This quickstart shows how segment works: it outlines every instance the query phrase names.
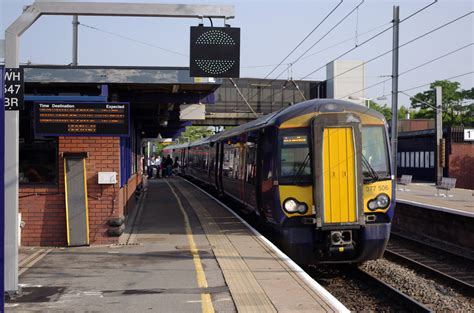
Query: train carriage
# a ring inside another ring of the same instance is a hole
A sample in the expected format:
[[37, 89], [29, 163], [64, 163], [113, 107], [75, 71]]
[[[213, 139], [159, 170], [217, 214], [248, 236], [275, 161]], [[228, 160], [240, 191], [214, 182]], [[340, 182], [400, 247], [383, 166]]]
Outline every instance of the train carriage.
[[350, 102], [330, 99], [318, 99], [300, 103], [224, 132], [184, 146], [172, 146], [167, 148], [183, 157], [182, 172], [216, 189], [219, 194], [228, 196], [241, 203], [243, 212], [253, 214], [276, 232], [285, 252], [297, 262], [302, 264], [319, 263], [357, 263], [381, 257], [389, 237], [391, 221], [395, 206], [393, 177], [391, 172], [389, 144], [386, 121], [380, 113]]

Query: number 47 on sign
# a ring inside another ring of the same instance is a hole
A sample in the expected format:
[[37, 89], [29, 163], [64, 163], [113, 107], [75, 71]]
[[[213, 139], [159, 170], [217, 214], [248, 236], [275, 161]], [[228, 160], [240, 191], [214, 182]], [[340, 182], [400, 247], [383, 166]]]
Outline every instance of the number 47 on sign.
[[4, 76], [4, 86], [5, 84], [4, 92], [4, 96], [5, 110], [22, 110], [24, 106], [24, 77], [22, 68], [6, 68]]

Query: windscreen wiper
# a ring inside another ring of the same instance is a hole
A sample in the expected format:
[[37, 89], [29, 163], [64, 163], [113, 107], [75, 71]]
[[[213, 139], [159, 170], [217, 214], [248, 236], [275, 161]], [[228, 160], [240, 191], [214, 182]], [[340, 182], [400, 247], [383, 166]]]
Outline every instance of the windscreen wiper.
[[309, 151], [305, 158], [303, 162], [299, 167], [297, 172], [293, 180], [293, 184], [296, 185], [299, 183], [300, 179], [300, 175], [301, 175], [303, 170], [306, 166], [309, 160], [310, 155]]
[[370, 180], [369, 182], [375, 182], [379, 180], [379, 176], [370, 164], [364, 155], [362, 153], [362, 161], [364, 166], [366, 167]]

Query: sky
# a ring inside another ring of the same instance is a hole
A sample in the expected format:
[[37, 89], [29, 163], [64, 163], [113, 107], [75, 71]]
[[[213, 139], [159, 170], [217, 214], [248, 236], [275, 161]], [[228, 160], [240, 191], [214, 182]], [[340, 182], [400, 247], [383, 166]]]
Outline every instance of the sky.
[[[250, 0], [193, 1], [189, 0], [175, 3], [198, 4], [223, 4], [235, 6], [235, 19], [227, 21], [232, 27], [241, 27], [241, 77], [274, 78], [283, 71], [279, 79], [287, 79], [289, 75], [285, 64], [268, 75], [324, 18], [339, 2], [339, 0]], [[189, 66], [189, 27], [199, 24], [199, 19], [158, 18], [93, 17], [80, 17], [79, 40], [79, 65], [155, 66]], [[344, 1], [283, 64], [292, 63], [292, 77], [296, 80], [304, 77], [311, 80], [326, 80], [325, 65], [353, 47], [391, 25], [393, 6], [400, 5], [400, 19], [404, 18], [432, 2], [428, 0], [395, 1], [383, 0], [367, 0], [352, 14], [328, 35], [320, 40], [325, 34], [361, 1]], [[460, 48], [460, 50], [399, 77], [399, 89], [403, 90], [435, 81], [474, 71], [474, 13], [407, 45], [400, 48], [399, 73], [403, 72]], [[21, 49], [20, 62], [38, 64], [70, 64], [72, 57], [72, 18], [60, 16], [43, 16], [21, 36]], [[433, 5], [400, 24], [400, 45], [405, 43], [450, 21], [474, 10], [474, 0], [439, 0]], [[391, 30], [355, 49], [340, 59], [367, 61], [392, 49], [392, 33]], [[392, 73], [392, 53], [365, 64], [366, 87], [386, 79]], [[4, 31], [21, 13], [24, 6], [32, 3], [32, 0], [0, 0], [0, 38], [4, 37]], [[387, 100], [375, 100], [380, 103], [390, 105], [391, 81], [365, 90], [365, 97], [372, 98], [388, 95]], [[474, 73], [453, 80], [461, 82], [461, 88], [466, 89], [474, 87]], [[136, 1], [104, 0], [102, 2], [171, 3], [171, 1]], [[400, 93], [399, 105], [409, 106], [409, 97]], [[319, 41], [299, 62], [293, 62], [318, 40]], [[410, 95], [426, 90], [426, 86], [405, 92]], [[214, 26], [223, 26], [223, 20], [213, 19]], [[209, 20], [204, 20], [205, 25], [209, 26]], [[321, 67], [319, 71], [309, 74]]]

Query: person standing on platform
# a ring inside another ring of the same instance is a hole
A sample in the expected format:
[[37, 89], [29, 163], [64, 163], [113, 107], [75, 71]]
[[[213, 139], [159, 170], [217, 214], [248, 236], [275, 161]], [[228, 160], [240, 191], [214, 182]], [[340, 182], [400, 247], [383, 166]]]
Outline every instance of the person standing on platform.
[[153, 162], [152, 158], [147, 158], [147, 173], [148, 179], [151, 179], [153, 174], [153, 169], [152, 165], [154, 165]]
[[162, 161], [161, 157], [158, 155], [155, 161], [155, 165], [157, 169], [156, 178], [159, 178], [160, 177], [160, 173]]
[[177, 175], [179, 170], [179, 158], [177, 157], [176, 156], [172, 167], [173, 169], [174, 174]]
[[173, 161], [170, 156], [169, 154], [164, 162], [164, 166], [166, 170], [166, 175], [167, 177], [171, 177], [172, 175], [172, 169]]

